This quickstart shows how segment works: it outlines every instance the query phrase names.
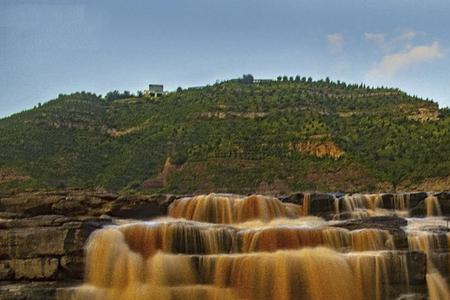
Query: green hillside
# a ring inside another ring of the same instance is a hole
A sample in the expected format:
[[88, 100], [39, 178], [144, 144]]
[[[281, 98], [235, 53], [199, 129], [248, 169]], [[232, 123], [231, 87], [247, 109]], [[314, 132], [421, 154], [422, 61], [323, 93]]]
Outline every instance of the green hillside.
[[232, 80], [200, 88], [181, 90], [156, 98], [135, 97], [113, 100], [82, 92], [69, 95], [63, 95], [38, 107], [0, 120], [0, 189], [50, 188], [61, 187], [103, 187], [119, 191], [144, 189], [179, 193], [216, 191], [235, 192], [310, 190], [371, 191], [441, 186], [450, 180], [450, 117], [447, 109], [439, 109], [436, 103], [410, 96], [398, 89], [374, 88], [324, 80], [316, 81], [297, 77], [258, 83], [247, 80]]

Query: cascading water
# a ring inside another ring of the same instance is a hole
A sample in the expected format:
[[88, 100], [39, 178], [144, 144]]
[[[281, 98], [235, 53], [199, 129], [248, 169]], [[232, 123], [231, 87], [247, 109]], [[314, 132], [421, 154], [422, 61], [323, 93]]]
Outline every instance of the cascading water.
[[429, 194], [425, 200], [427, 215], [427, 216], [431, 217], [432, 216], [440, 216], [442, 215], [442, 211], [439, 203], [437, 197], [434, 197], [436, 196]]
[[199, 196], [191, 198], [185, 198], [176, 200], [171, 206], [169, 210], [169, 216], [176, 218], [183, 218], [191, 220], [214, 223], [223, 223], [227, 224], [244, 222], [249, 220], [256, 219], [267, 221], [277, 218], [286, 217], [294, 217], [298, 215], [298, 211], [302, 208], [293, 208], [282, 203], [277, 198], [258, 196], [251, 196], [243, 198], [238, 197], [207, 195], [209, 196]]
[[[298, 299], [315, 300], [336, 299], [373, 300], [394, 299], [400, 295], [410, 293], [416, 276], [410, 269], [416, 262], [414, 251], [427, 253], [427, 282], [430, 300], [450, 299], [446, 281], [436, 264], [447, 263], [446, 271], [450, 271], [450, 261], [447, 256], [440, 256], [439, 251], [450, 246], [450, 234], [425, 230], [430, 224], [422, 222], [433, 220], [433, 225], [443, 226], [443, 218], [409, 219], [408, 226], [399, 233], [376, 227], [349, 229], [341, 227], [342, 221], [326, 221], [320, 218], [309, 216], [312, 200], [309, 194], [303, 199], [303, 203], [284, 203], [275, 198], [262, 196], [241, 197], [234, 195], [212, 195], [178, 199], [169, 206], [168, 217], [148, 222], [131, 222], [118, 226], [111, 226], [97, 231], [90, 237], [86, 252], [86, 283], [74, 292], [72, 299], [124, 300], [159, 299], [165, 300], [182, 299], [210, 299], [281, 300]], [[389, 199], [391, 209], [385, 207], [381, 195], [354, 195], [335, 200], [336, 216], [340, 216], [345, 212], [354, 217], [389, 215], [407, 215], [410, 204], [409, 197], [404, 195]], [[436, 202], [434, 199], [426, 201], [427, 212], [438, 213]], [[403, 236], [408, 246], [404, 250], [399, 240]]]
[[[450, 244], [450, 234], [447, 228], [444, 227], [444, 220], [437, 218], [428, 218], [426, 219], [411, 219], [408, 228], [408, 242], [410, 250], [416, 250], [425, 252], [427, 255], [427, 268], [428, 272], [426, 278], [430, 299], [450, 299], [450, 290], [446, 281], [440, 273], [449, 273], [450, 269], [450, 257], [446, 255], [440, 255], [440, 252], [449, 248]], [[426, 197], [427, 205], [427, 215], [430, 211], [428, 203], [433, 203], [435, 199], [430, 200], [430, 196]], [[432, 205], [436, 208], [435, 204]]]
[[346, 195], [341, 199], [342, 203], [342, 209], [337, 210], [337, 215], [339, 218], [340, 212], [349, 214], [351, 218], [361, 218], [373, 216], [395, 215], [405, 217], [409, 216], [409, 211], [410, 203], [409, 194], [395, 194], [392, 198], [387, 201], [383, 201], [381, 194], [356, 194], [352, 195]]

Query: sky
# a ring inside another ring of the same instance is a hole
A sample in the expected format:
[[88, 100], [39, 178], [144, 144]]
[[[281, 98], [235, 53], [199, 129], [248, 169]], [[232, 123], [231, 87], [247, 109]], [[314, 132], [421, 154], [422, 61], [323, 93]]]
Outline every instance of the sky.
[[8, 0], [0, 0], [0, 117], [4, 117], [57, 97], [61, 93], [87, 91], [103, 94], [111, 90], [128, 90], [134, 92], [145, 89], [149, 83], [162, 83], [168, 91], [181, 87], [198, 86], [251, 73], [256, 78], [274, 78], [280, 75], [301, 75], [318, 79], [328, 77], [346, 82], [397, 87], [411, 94], [437, 101], [442, 108], [450, 105], [450, 0], [272, 0]]

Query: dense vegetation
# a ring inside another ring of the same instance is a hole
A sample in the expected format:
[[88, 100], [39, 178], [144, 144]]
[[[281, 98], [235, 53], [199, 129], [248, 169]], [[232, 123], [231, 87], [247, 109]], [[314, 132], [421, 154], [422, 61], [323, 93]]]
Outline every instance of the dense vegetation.
[[447, 110], [439, 109], [436, 103], [410, 96], [398, 89], [374, 88], [324, 80], [314, 81], [310, 78], [292, 77], [281, 77], [273, 81], [258, 81], [246, 74], [242, 79], [223, 82], [201, 88], [181, 89], [158, 98], [146, 98], [139, 94], [112, 92], [105, 97], [83, 92], [59, 97], [35, 108], [0, 120], [0, 189], [23, 188], [88, 187], [104, 187], [115, 190], [148, 189], [172, 192], [205, 192], [212, 191], [235, 192], [310, 190], [368, 191], [410, 188], [428, 180], [445, 180], [450, 173], [450, 118]]

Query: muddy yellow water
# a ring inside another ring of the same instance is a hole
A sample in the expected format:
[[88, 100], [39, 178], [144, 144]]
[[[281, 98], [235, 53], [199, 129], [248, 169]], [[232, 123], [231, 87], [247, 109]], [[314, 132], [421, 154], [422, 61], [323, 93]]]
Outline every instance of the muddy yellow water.
[[[175, 200], [169, 208], [169, 217], [149, 222], [132, 222], [118, 226], [111, 226], [95, 232], [90, 238], [86, 248], [86, 270], [85, 283], [74, 295], [74, 299], [124, 300], [165, 299], [206, 299], [285, 300], [294, 299], [317, 300], [373, 300], [392, 299], [395, 288], [409, 292], [409, 270], [405, 251], [395, 251], [394, 237], [389, 231], [371, 228], [352, 231], [334, 226], [340, 221], [328, 221], [315, 217], [307, 217], [311, 200], [306, 196], [303, 205], [285, 204], [275, 198], [260, 196], [241, 197], [232, 195], [212, 195]], [[444, 221], [436, 217], [423, 220], [411, 219], [405, 229], [410, 250], [425, 252], [430, 255], [448, 246], [450, 237], [422, 230], [425, 225], [441, 225]], [[379, 195], [362, 196], [346, 197], [344, 205], [354, 214], [383, 215]], [[450, 299], [446, 280], [434, 266], [436, 262], [429, 258], [427, 265], [428, 271], [426, 279], [430, 300]], [[409, 200], [406, 195], [395, 198], [395, 210], [407, 215]], [[427, 200], [430, 214], [439, 210], [433, 197]], [[443, 263], [450, 263], [445, 257]]]

